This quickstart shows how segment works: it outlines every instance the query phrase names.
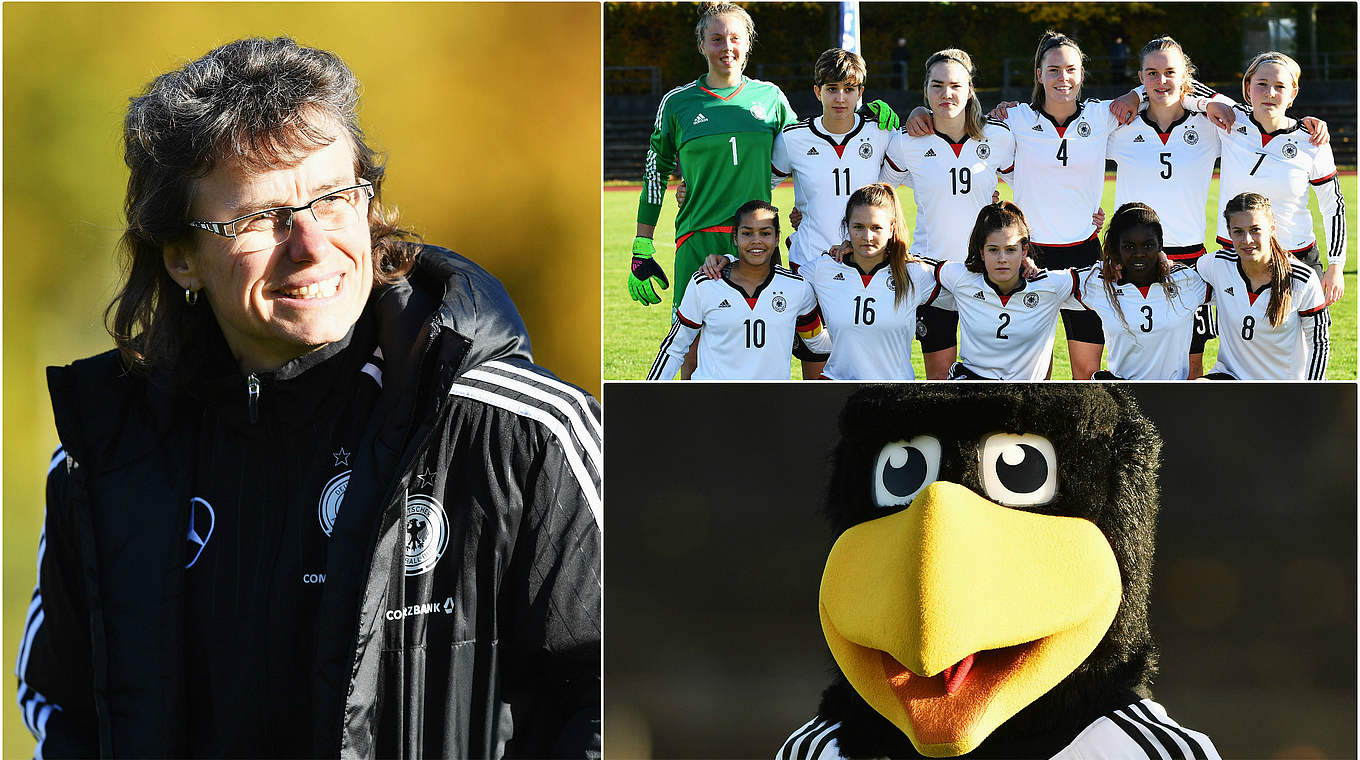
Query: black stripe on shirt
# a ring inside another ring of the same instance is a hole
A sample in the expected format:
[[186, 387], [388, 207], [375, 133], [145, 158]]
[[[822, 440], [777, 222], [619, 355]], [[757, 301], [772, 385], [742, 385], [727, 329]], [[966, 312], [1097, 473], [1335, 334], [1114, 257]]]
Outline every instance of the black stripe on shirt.
[[1127, 708], [1132, 712], [1141, 714], [1149, 724], [1156, 724], [1180, 736], [1191, 750], [1194, 760], [1207, 760], [1207, 754], [1199, 741], [1190, 736], [1188, 732], [1174, 723], [1163, 721], [1157, 717], [1144, 703], [1138, 702]]
[[1128, 735], [1143, 751], [1149, 760], [1163, 760], [1163, 757], [1132, 721], [1116, 712], [1109, 715], [1110, 720]]

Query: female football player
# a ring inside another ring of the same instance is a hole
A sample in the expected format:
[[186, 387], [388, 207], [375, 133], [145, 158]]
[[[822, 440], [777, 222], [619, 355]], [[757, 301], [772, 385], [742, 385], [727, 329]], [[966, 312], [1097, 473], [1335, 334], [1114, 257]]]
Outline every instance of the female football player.
[[[698, 50], [707, 62], [707, 74], [666, 94], [660, 104], [646, 157], [628, 285], [631, 297], [645, 306], [661, 302], [655, 287], [669, 287], [666, 275], [653, 258], [655, 247], [652, 240], [671, 170], [682, 161], [689, 186], [689, 195], [676, 217], [675, 289], [672, 303], [680, 304], [691, 276], [706, 254], [729, 252], [732, 229], [727, 227], [732, 209], [751, 198], [770, 199], [769, 172], [773, 135], [797, 119], [783, 92], [772, 84], [742, 76], [755, 35], [754, 21], [744, 9], [730, 2], [704, 5], [694, 32]], [[691, 356], [682, 375], [687, 378], [694, 368]]]
[[[980, 209], [991, 202], [998, 180], [998, 172], [1011, 169], [1016, 142], [1005, 123], [985, 118], [973, 86], [974, 67], [969, 54], [959, 49], [945, 49], [932, 54], [925, 63], [924, 97], [933, 121], [933, 132], [917, 138], [901, 132], [894, 134], [884, 166], [883, 181], [894, 186], [910, 178], [915, 194], [917, 212], [912, 254], [941, 261], [962, 261], [967, 255], [969, 233]], [[956, 357], [957, 312], [932, 306], [920, 309], [917, 329], [928, 379], [944, 379]]]
[[790, 350], [796, 332], [814, 352], [829, 353], [831, 348], [811, 286], [799, 276], [771, 262], [778, 251], [779, 231], [778, 209], [764, 200], [752, 200], [741, 206], [729, 223], [738, 258], [725, 266], [718, 278], [711, 278], [700, 271], [693, 274], [690, 285], [675, 312], [674, 321], [649, 372], [647, 380], [670, 380], [675, 374], [698, 336], [698, 366], [692, 379], [733, 380], [789, 380]]
[[1279, 242], [1270, 199], [1258, 193], [1242, 193], [1225, 202], [1225, 225], [1234, 248], [1203, 257], [1196, 263], [1199, 274], [1213, 287], [1220, 328], [1218, 358], [1213, 370], [1204, 377], [1213, 379], [1324, 380], [1329, 353], [1328, 330], [1330, 319], [1320, 281], [1313, 269], [1289, 254]]
[[[1141, 51], [1138, 76], [1147, 97], [1147, 109], [1131, 122], [1115, 129], [1108, 142], [1107, 157], [1117, 162], [1115, 197], [1116, 208], [1135, 201], [1152, 208], [1163, 230], [1164, 253], [1171, 262], [1193, 268], [1195, 261], [1205, 253], [1206, 204], [1215, 162], [1220, 153], [1220, 131], [1206, 114], [1183, 107], [1183, 99], [1198, 96], [1192, 86], [1195, 67], [1176, 40], [1165, 36], [1150, 41]], [[1191, 379], [1203, 374], [1202, 355], [1206, 341], [1214, 335], [1211, 311], [1206, 304], [1199, 309], [1190, 327], [1193, 334], [1189, 345], [1188, 370]], [[1110, 251], [1108, 232], [1104, 252]], [[1111, 334], [1107, 324], [1104, 332], [1107, 340]], [[1107, 267], [1108, 255], [1101, 263]]]
[[840, 262], [828, 256], [819, 256], [803, 265], [799, 272], [813, 288], [836, 346], [822, 373], [828, 379], [883, 380], [915, 380], [911, 359], [911, 346], [916, 330], [919, 305], [936, 298], [934, 262], [924, 261], [908, 252], [907, 228], [892, 186], [874, 183], [854, 191], [845, 207], [844, 224], [853, 250]]
[[953, 296], [961, 327], [959, 359], [950, 372], [950, 379], [1041, 380], [1049, 373], [1059, 309], [1083, 309], [1075, 269], [1041, 271], [1026, 279], [1020, 269], [1030, 249], [1031, 232], [1024, 213], [1012, 202], [1002, 201], [982, 207], [970, 237], [968, 255], [964, 262], [945, 262], [937, 268], [937, 283]]
[[1171, 261], [1165, 252], [1163, 230], [1158, 214], [1146, 204], [1134, 202], [1120, 206], [1111, 218], [1105, 237], [1099, 266], [1078, 271], [1083, 304], [1099, 315], [1108, 351], [1108, 371], [1097, 371], [1093, 379], [1183, 380], [1189, 377], [1188, 351], [1197, 310], [1208, 301], [1211, 290], [1193, 268]]
[[[1219, 243], [1231, 248], [1225, 213], [1227, 200], [1245, 192], [1257, 193], [1270, 199], [1279, 240], [1285, 249], [1319, 274], [1328, 305], [1344, 295], [1342, 272], [1346, 256], [1347, 221], [1344, 202], [1330, 145], [1314, 145], [1300, 122], [1285, 115], [1299, 93], [1300, 67], [1293, 59], [1279, 52], [1264, 52], [1252, 58], [1243, 77], [1243, 93], [1252, 108], [1238, 107], [1240, 119], [1223, 137], [1223, 155], [1221, 160]], [[1306, 197], [1310, 186], [1316, 195], [1323, 219], [1324, 241], [1328, 263], [1324, 273]]]
[[[665, 273], [654, 260], [654, 234], [669, 176], [678, 162], [683, 164], [689, 193], [676, 218], [675, 289], [672, 303], [681, 303], [686, 285], [706, 255], [730, 253], [731, 229], [727, 226], [732, 208], [752, 198], [769, 200], [771, 156], [774, 135], [797, 119], [783, 92], [775, 85], [742, 75], [757, 32], [748, 12], [732, 2], [704, 3], [694, 32], [699, 52], [707, 61], [708, 73], [667, 93], [660, 102], [645, 162], [628, 286], [631, 297], [645, 306], [661, 302], [656, 289], [670, 286]], [[872, 104], [881, 127], [896, 129], [897, 116], [884, 104]], [[686, 379], [693, 370], [694, 356], [689, 356], [682, 374]]]
[[[1013, 185], [1016, 202], [1034, 222], [1034, 259], [1043, 268], [1087, 267], [1099, 259], [1100, 243], [1090, 216], [1098, 213], [1102, 196], [1107, 137], [1118, 124], [1131, 118], [1138, 99], [1137, 90], [1115, 101], [1081, 100], [1080, 91], [1084, 75], [1083, 54], [1074, 39], [1049, 31], [1042, 36], [1035, 57], [1035, 83], [1031, 103], [994, 109], [991, 116], [1004, 120], [1016, 140], [1015, 172], [1003, 178]], [[1097, 318], [1088, 312], [1065, 310], [1063, 316], [1074, 377], [1087, 378], [1099, 368], [1103, 337]], [[1216, 121], [1231, 122], [1231, 108], [1221, 103], [1206, 103]]]

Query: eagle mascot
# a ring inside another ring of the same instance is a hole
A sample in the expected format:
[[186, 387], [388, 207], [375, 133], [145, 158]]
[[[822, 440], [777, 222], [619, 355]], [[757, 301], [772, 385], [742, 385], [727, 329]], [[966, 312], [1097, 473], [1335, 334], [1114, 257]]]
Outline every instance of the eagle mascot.
[[865, 388], [851, 397], [841, 415], [826, 509], [837, 537], [826, 561], [818, 597], [822, 630], [840, 672], [823, 695], [815, 717], [791, 735], [779, 753], [780, 760], [931, 757], [1206, 760], [1220, 757], [1206, 735], [1178, 725], [1149, 693], [1158, 658], [1147, 618], [1158, 501], [1157, 472], [1161, 440], [1128, 392], [1118, 386], [1089, 384], [914, 384]]

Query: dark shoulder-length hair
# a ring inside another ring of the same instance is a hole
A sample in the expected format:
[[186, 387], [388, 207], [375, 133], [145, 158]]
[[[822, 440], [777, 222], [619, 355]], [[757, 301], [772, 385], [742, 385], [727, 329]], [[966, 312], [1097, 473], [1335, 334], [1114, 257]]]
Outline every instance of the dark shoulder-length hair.
[[988, 236], [994, 232], [1011, 227], [1015, 228], [1020, 232], [1022, 249], [1028, 256], [1031, 236], [1031, 230], [1021, 209], [1011, 201], [1002, 200], [989, 204], [980, 209], [970, 236], [967, 254], [964, 261], [965, 270], [984, 275], [986, 271], [982, 258], [982, 251]]
[[[1154, 282], [1169, 283], [1171, 264], [1164, 254], [1164, 232], [1159, 218], [1154, 209], [1141, 202], [1130, 202], [1122, 205], [1112, 215], [1101, 246], [1100, 269], [1104, 290], [1110, 303], [1117, 305], [1116, 284], [1120, 277], [1121, 258], [1119, 249], [1124, 233], [1134, 226], [1148, 226], [1154, 233], [1160, 255]], [[1116, 309], [1127, 331], [1128, 323], [1122, 309]], [[1164, 290], [1169, 301], [1172, 295]]]
[[187, 217], [197, 182], [222, 161], [237, 161], [247, 170], [262, 170], [295, 162], [298, 156], [330, 143], [337, 123], [354, 148], [356, 177], [374, 185], [368, 215], [375, 284], [393, 282], [410, 270], [415, 254], [414, 235], [398, 226], [396, 210], [384, 208], [381, 199], [385, 160], [367, 144], [357, 118], [358, 80], [339, 57], [327, 51], [302, 47], [288, 37], [243, 39], [221, 46], [181, 68], [158, 76], [138, 97], [132, 98], [124, 122], [124, 157], [130, 171], [125, 201], [127, 225], [118, 248], [124, 280], [105, 312], [105, 324], [128, 367], [138, 371], [174, 366], [186, 346], [200, 340], [215, 324], [207, 304], [190, 308], [183, 290], [166, 271], [162, 253], [168, 245], [189, 245]]

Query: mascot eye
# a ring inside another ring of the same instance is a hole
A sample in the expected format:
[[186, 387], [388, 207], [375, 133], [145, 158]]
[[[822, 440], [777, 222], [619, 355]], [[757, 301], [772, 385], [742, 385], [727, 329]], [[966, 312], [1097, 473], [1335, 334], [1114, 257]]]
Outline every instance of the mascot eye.
[[907, 504], [927, 485], [938, 478], [941, 446], [936, 438], [922, 435], [907, 441], [898, 441], [886, 444], [878, 454], [873, 473], [875, 502], [879, 507], [899, 506]]
[[1032, 434], [994, 434], [984, 440], [981, 449], [981, 481], [987, 497], [1005, 506], [1018, 507], [1045, 504], [1053, 499], [1057, 486], [1057, 464], [1055, 451], [1051, 442], [1044, 437]]

